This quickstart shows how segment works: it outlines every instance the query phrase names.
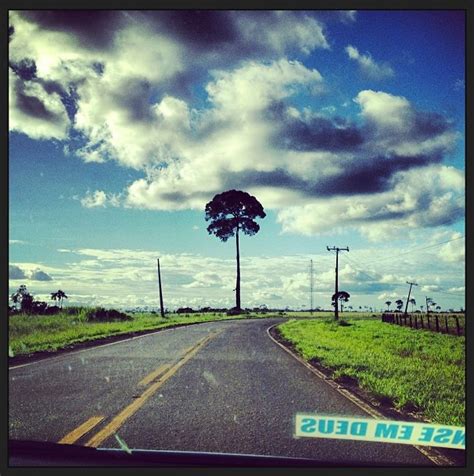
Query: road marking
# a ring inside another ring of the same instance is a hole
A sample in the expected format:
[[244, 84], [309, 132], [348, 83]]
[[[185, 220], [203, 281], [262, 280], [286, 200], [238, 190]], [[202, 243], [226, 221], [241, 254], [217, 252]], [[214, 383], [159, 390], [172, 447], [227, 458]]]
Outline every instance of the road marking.
[[154, 380], [160, 375], [166, 371], [170, 366], [170, 364], [164, 364], [162, 365], [161, 365], [155, 370], [143, 378], [138, 384], [138, 386], [145, 386], [147, 385]]
[[[267, 328], [267, 333], [271, 340], [275, 343], [290, 355], [310, 370], [314, 374], [322, 380], [374, 418], [386, 419], [385, 415], [370, 406], [354, 394], [340, 385], [330, 378], [329, 378], [298, 355], [276, 340], [270, 333], [270, 329], [280, 324], [277, 323]], [[422, 447], [414, 444], [413, 447], [438, 466], [451, 466], [456, 465], [454, 461], [444, 455], [434, 448], [430, 447]]]
[[95, 416], [92, 417], [75, 429], [62, 438], [58, 443], [63, 444], [73, 444], [88, 432], [105, 418], [104, 416]]
[[111, 422], [89, 440], [84, 446], [97, 447], [105, 440], [118, 430], [125, 422], [128, 419], [139, 410], [154, 393], [204, 346], [214, 337], [221, 332], [217, 331], [202, 339], [195, 344], [188, 353], [181, 358], [158, 379], [159, 380], [145, 390], [141, 396], [137, 398], [117, 415], [113, 418]]

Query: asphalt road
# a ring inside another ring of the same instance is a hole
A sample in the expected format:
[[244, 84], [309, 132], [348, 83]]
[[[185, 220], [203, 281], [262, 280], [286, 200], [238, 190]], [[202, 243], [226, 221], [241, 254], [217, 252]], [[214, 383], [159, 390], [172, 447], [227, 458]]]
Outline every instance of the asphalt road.
[[313, 412], [318, 414], [369, 417], [364, 411], [332, 388], [285, 352], [268, 337], [266, 328], [282, 319], [260, 319], [256, 320], [207, 323], [163, 331], [126, 341], [79, 351], [11, 369], [9, 373], [9, 438], [71, 443], [96, 447], [119, 448], [115, 433], [131, 448], [223, 452], [313, 458], [322, 461], [359, 461], [380, 465], [389, 464], [434, 465], [413, 446], [344, 440], [294, 437], [294, 418], [297, 412]]

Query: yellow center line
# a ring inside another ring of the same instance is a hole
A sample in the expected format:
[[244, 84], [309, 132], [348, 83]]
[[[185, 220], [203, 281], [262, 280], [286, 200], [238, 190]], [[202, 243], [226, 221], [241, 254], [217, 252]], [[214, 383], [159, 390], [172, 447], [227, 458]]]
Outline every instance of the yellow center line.
[[161, 374], [165, 372], [170, 366], [172, 364], [162, 364], [164, 365], [160, 365], [157, 369], [146, 376], [138, 383], [138, 386], [145, 386], [147, 385], [154, 380]]
[[63, 444], [73, 444], [88, 432], [105, 418], [104, 416], [95, 416], [92, 417], [75, 429], [62, 438], [58, 443]]
[[153, 394], [204, 346], [214, 337], [220, 332], [216, 332], [200, 340], [188, 353], [169, 369], [152, 385], [144, 391], [142, 395], [125, 408], [117, 415], [101, 430], [90, 439], [85, 445], [89, 447], [97, 447], [105, 440], [117, 431], [125, 422], [129, 418], [140, 409]]

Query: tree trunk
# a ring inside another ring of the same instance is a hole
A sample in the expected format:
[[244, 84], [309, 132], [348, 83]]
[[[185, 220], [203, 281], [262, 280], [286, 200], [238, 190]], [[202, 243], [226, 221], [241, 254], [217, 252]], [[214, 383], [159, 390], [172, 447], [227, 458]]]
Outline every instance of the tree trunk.
[[239, 311], [241, 308], [240, 285], [240, 260], [239, 239], [239, 228], [237, 228], [236, 235], [236, 253], [237, 267], [236, 288], [236, 307]]

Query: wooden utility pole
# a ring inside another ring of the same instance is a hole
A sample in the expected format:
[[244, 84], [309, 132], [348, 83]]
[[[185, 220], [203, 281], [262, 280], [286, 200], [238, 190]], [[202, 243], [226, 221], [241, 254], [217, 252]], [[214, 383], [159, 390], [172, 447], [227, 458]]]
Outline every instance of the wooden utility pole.
[[313, 261], [311, 258], [310, 265], [310, 312], [311, 316], [313, 313], [313, 309], [314, 305], [313, 300], [314, 278], [313, 271]]
[[409, 291], [406, 303], [404, 315], [407, 316], [407, 310], [410, 298], [411, 290], [413, 285], [415, 286], [419, 285], [417, 283], [407, 282], [406, 283], [410, 285]]
[[327, 246], [327, 250], [330, 251], [335, 250], [336, 252], [336, 257], [335, 278], [335, 320], [338, 320], [339, 315], [338, 310], [338, 255], [339, 251], [345, 251], [349, 252], [349, 248], [347, 246], [346, 248], [332, 247]]
[[159, 293], [160, 305], [161, 317], [165, 317], [163, 302], [162, 285], [161, 281], [160, 262], [158, 257], [157, 262], [158, 284], [159, 284]]

